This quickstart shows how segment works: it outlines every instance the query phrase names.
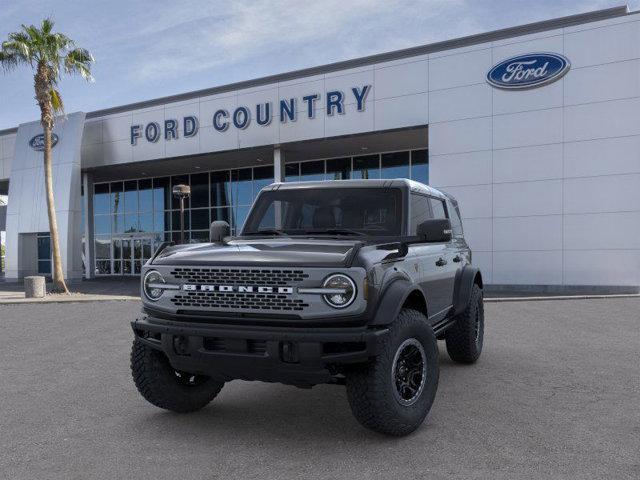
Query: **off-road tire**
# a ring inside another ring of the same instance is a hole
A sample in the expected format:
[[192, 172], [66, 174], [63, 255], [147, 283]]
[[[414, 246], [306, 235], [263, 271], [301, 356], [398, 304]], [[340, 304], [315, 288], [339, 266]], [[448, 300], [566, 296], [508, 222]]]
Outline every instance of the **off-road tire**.
[[457, 315], [454, 325], [446, 332], [446, 343], [447, 351], [451, 359], [456, 362], [469, 364], [476, 362], [482, 352], [484, 331], [484, 320], [483, 293], [481, 288], [477, 284], [473, 284], [469, 302], [464, 311]]
[[202, 409], [216, 397], [225, 383], [215, 381], [210, 378], [198, 376], [195, 384], [195, 376], [189, 377], [194, 379], [194, 384], [188, 384], [188, 379], [184, 379], [188, 374], [177, 372], [170, 364], [165, 354], [148, 346], [137, 340], [134, 340], [131, 355], [131, 369], [134, 382], [141, 395], [150, 403], [160, 408], [180, 413], [188, 413]]
[[[437, 391], [439, 373], [437, 340], [424, 314], [411, 309], [403, 309], [390, 327], [390, 331], [383, 341], [380, 354], [366, 364], [358, 366], [347, 372], [346, 379], [347, 394], [350, 406], [355, 417], [365, 427], [386, 435], [400, 436], [409, 434], [421, 425], [431, 408]], [[394, 392], [396, 388], [393, 367], [396, 354], [405, 341], [416, 339], [423, 348], [426, 362], [426, 376], [421, 392], [415, 396], [415, 403], [408, 405], [401, 404]]]

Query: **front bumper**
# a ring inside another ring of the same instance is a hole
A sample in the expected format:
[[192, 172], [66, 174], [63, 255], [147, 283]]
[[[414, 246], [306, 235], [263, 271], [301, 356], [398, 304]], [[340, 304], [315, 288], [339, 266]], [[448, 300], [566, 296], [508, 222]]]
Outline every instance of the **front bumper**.
[[275, 327], [226, 325], [180, 322], [149, 317], [145, 317], [131, 322], [136, 339], [150, 347], [164, 352], [174, 369], [207, 375], [223, 381], [235, 379], [268, 381], [305, 386], [330, 382], [338, 371], [340, 366], [365, 362], [379, 353], [381, 340], [388, 334], [388, 328], [374, 329], [363, 327], [345, 327], [341, 328]]

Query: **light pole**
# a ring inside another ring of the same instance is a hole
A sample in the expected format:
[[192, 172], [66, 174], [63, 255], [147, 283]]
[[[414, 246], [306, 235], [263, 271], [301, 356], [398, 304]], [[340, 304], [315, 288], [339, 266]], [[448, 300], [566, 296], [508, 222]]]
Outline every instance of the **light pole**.
[[190, 196], [190, 188], [188, 185], [181, 184], [175, 185], [172, 189], [173, 196], [179, 199], [180, 203], [180, 216], [181, 238], [181, 244], [185, 244], [184, 232], [184, 204], [185, 200]]

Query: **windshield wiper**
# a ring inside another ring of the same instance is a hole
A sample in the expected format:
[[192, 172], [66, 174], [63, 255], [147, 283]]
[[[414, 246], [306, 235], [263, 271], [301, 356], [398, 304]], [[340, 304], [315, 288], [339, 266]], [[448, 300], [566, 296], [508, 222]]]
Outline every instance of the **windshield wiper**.
[[258, 235], [277, 235], [281, 236], [283, 235], [287, 235], [286, 233], [280, 230], [272, 229], [264, 229], [262, 230], [252, 231], [244, 233], [243, 232], [243, 236]]
[[346, 228], [327, 228], [329, 229], [306, 230], [301, 233], [306, 234], [317, 234], [338, 235], [351, 235], [364, 236], [365, 234], [361, 232], [354, 230]]

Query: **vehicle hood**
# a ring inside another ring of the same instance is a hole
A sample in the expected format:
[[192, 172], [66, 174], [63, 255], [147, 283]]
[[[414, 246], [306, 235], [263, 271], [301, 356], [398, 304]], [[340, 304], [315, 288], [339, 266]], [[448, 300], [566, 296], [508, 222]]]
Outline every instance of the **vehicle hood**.
[[152, 261], [152, 265], [195, 265], [280, 266], [349, 267], [360, 242], [352, 240], [314, 239], [270, 239], [232, 240], [223, 244], [211, 243], [173, 246], [165, 249]]

